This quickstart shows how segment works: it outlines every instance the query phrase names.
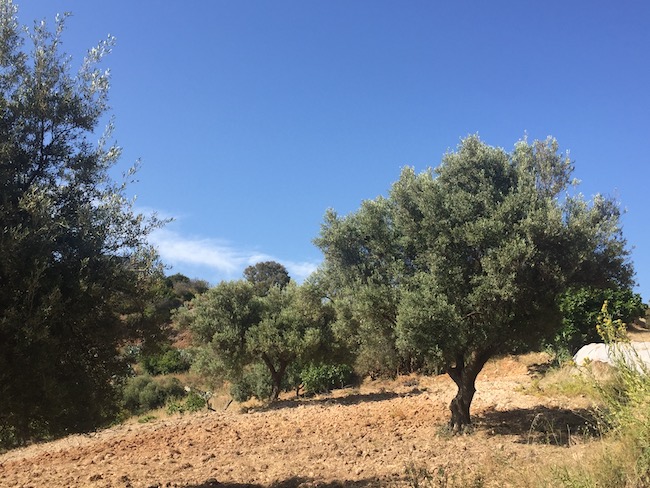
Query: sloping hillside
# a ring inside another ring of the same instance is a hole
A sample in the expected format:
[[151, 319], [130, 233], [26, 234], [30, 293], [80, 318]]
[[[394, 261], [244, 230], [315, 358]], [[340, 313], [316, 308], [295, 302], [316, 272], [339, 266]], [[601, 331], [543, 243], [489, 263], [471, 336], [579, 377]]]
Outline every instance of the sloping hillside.
[[0, 486], [186, 487], [209, 486], [241, 487], [348, 486], [439, 486], [523, 486], [542, 459], [549, 464], [580, 455], [591, 440], [579, 432], [586, 422], [588, 398], [542, 397], [526, 393], [545, 358], [542, 354], [503, 358], [489, 363], [479, 377], [473, 411], [477, 430], [471, 435], [448, 437], [443, 428], [448, 417], [448, 404], [456, 389], [446, 376], [432, 378], [403, 377], [391, 382], [370, 382], [357, 389], [340, 390], [334, 394], [297, 401], [289, 399], [267, 408], [240, 409], [232, 404], [225, 412], [222, 405], [214, 405], [217, 411], [160, 419], [144, 424], [133, 422], [90, 435], [80, 435], [12, 451], [0, 456]]

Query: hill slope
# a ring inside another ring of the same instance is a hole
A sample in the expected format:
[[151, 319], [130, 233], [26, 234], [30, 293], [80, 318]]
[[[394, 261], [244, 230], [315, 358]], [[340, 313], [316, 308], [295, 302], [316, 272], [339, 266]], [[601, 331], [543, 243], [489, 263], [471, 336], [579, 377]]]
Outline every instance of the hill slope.
[[229, 410], [166, 418], [146, 424], [130, 423], [89, 435], [78, 435], [0, 454], [0, 486], [190, 487], [209, 486], [241, 487], [348, 486], [415, 486], [417, 480], [424, 486], [522, 486], [540, 459], [552, 464], [571, 456], [580, 456], [590, 441], [575, 433], [585, 422], [587, 399], [550, 398], [526, 394], [523, 390], [533, 382], [531, 373], [544, 358], [540, 354], [521, 357], [509, 357], [488, 363], [478, 380], [473, 412], [477, 428], [473, 435], [449, 437], [442, 430], [448, 419], [448, 404], [455, 392], [455, 386], [445, 375], [433, 378], [403, 377], [391, 382], [370, 382], [355, 390], [341, 390], [332, 395], [299, 401], [287, 400], [268, 408], [259, 407], [243, 413], [231, 406]]

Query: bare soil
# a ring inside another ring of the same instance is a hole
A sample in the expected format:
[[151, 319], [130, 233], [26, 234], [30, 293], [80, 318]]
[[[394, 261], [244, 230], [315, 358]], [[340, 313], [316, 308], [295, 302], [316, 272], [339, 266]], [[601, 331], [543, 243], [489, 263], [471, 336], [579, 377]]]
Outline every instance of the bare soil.
[[568, 458], [579, 458], [593, 439], [582, 433], [589, 421], [588, 398], [546, 397], [527, 393], [538, 371], [545, 369], [547, 359], [542, 353], [523, 356], [502, 358], [488, 363], [477, 380], [477, 391], [472, 407], [475, 429], [470, 435], [450, 436], [444, 430], [449, 414], [448, 405], [456, 390], [449, 377], [401, 377], [393, 381], [365, 382], [360, 388], [340, 390], [310, 399], [285, 399], [269, 406], [232, 404], [225, 412], [226, 398], [213, 400], [215, 410], [156, 419], [148, 423], [131, 422], [89, 435], [76, 435], [48, 443], [34, 445], [0, 454], [0, 487], [225, 487], [452, 486], [525, 486], [542, 458], [545, 465], [562, 462]]

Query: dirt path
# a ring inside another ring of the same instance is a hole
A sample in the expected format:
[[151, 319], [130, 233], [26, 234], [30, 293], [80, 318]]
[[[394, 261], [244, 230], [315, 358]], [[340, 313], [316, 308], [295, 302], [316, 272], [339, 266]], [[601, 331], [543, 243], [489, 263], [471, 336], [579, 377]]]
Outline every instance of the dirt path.
[[568, 455], [579, 456], [584, 447], [579, 437], [570, 437], [584, 420], [579, 416], [587, 403], [563, 398], [548, 399], [522, 393], [522, 387], [531, 384], [530, 368], [536, 359], [529, 355], [527, 359], [507, 358], [489, 363], [479, 378], [473, 408], [477, 429], [473, 435], [449, 437], [441, 429], [448, 417], [448, 403], [456, 391], [448, 377], [424, 378], [401, 378], [393, 382], [368, 383], [357, 390], [341, 390], [334, 395], [299, 401], [288, 400], [268, 408], [242, 413], [233, 407], [225, 412], [208, 412], [156, 420], [147, 424], [131, 423], [88, 435], [77, 435], [56, 441], [11, 451], [0, 456], [0, 487], [57, 487], [80, 486], [105, 487], [189, 487], [412, 486], [414, 477], [428, 473], [434, 477], [432, 486], [459, 485], [481, 477], [485, 486], [521, 486], [523, 478], [517, 478], [516, 473], [534, 466], [537, 458], [560, 460]]

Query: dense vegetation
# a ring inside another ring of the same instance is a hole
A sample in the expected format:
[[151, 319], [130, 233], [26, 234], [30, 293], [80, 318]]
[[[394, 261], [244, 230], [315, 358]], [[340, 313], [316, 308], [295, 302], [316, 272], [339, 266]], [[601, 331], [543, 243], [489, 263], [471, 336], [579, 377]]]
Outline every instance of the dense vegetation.
[[[221, 283], [191, 301], [179, 310], [176, 317], [180, 324], [189, 328], [201, 346], [195, 367], [204, 373], [225, 379], [233, 383], [236, 398], [245, 399], [248, 395], [269, 396], [273, 399], [277, 399], [282, 389], [298, 387], [300, 367], [325, 356], [331, 350], [330, 329], [333, 313], [331, 306], [323, 301], [317, 288], [308, 283], [300, 286], [290, 280], [285, 268], [278, 263], [268, 262], [257, 265], [256, 270], [266, 269], [274, 272], [251, 273], [249, 268], [245, 274], [249, 279]], [[270, 387], [267, 395], [262, 394], [266, 389], [254, 386], [260, 384], [260, 367], [265, 370]]]
[[559, 297], [559, 306], [562, 316], [562, 325], [550, 343], [555, 352], [561, 356], [573, 356], [582, 345], [592, 342], [597, 342], [601, 340], [594, 325], [597, 321], [600, 312], [600, 308], [604, 302], [608, 302], [609, 312], [614, 320], [620, 320], [625, 323], [631, 323], [636, 319], [644, 316], [646, 307], [643, 303], [640, 295], [633, 293], [632, 289], [615, 287], [609, 288], [581, 287], [577, 288], [570, 288]]
[[[451, 407], [451, 429], [461, 431], [469, 424], [476, 377], [492, 356], [546, 346], [570, 353], [586, 341], [597, 340], [594, 328], [602, 302], [607, 300], [612, 320], [629, 321], [643, 312], [644, 306], [632, 291], [633, 273], [616, 203], [600, 195], [589, 201], [572, 191], [572, 162], [559, 154], [556, 140], [518, 142], [511, 153], [489, 146], [475, 136], [464, 139], [456, 151], [445, 155], [439, 168], [418, 174], [406, 167], [386, 197], [360, 203], [360, 209], [344, 217], [328, 210], [316, 243], [326, 256], [322, 268], [302, 284], [295, 283], [281, 264], [269, 260], [246, 268], [243, 279], [219, 283], [215, 286], [177, 274], [167, 278], [146, 236], [163, 222], [135, 213], [124, 183], [112, 181], [108, 172], [120, 158], [120, 148], [111, 143], [110, 125], [97, 146], [90, 142], [107, 110], [109, 75], [101, 66], [113, 43], [111, 38], [92, 49], [75, 74], [60, 47], [65, 17], [58, 19], [53, 33], [40, 23], [24, 38], [11, 0], [0, 0], [0, 249], [0, 445], [8, 446], [106, 425], [124, 414], [139, 414], [165, 405], [175, 413], [204, 407], [205, 399], [196, 392], [190, 393], [176, 376], [192, 368], [210, 382], [228, 382], [235, 400], [278, 398], [283, 389], [313, 394], [344, 386], [362, 376], [395, 375], [402, 372], [448, 373], [459, 388]], [[611, 403], [610, 412], [636, 413], [647, 406], [647, 384], [635, 377], [623, 400]], [[174, 347], [173, 336], [180, 328], [190, 331], [196, 348], [184, 350]], [[613, 429], [625, 433], [624, 424], [612, 422]], [[647, 459], [647, 445], [637, 447]]]
[[118, 347], [126, 341], [147, 336], [158, 326], [155, 313], [156, 283], [163, 278], [154, 250], [147, 244], [147, 234], [161, 222], [137, 214], [125, 194], [125, 184], [110, 180], [109, 169], [118, 161], [121, 149], [110, 142], [110, 125], [97, 145], [90, 143], [107, 109], [109, 73], [100, 66], [113, 45], [110, 38], [91, 50], [74, 74], [67, 56], [59, 50], [66, 16], [58, 18], [53, 33], [45, 23], [36, 24], [25, 39], [17, 18], [17, 9], [10, 0], [0, 2], [0, 249], [0, 442], [9, 444], [33, 438], [91, 429], [113, 419], [119, 406], [119, 380], [128, 371], [126, 362], [118, 353]]

